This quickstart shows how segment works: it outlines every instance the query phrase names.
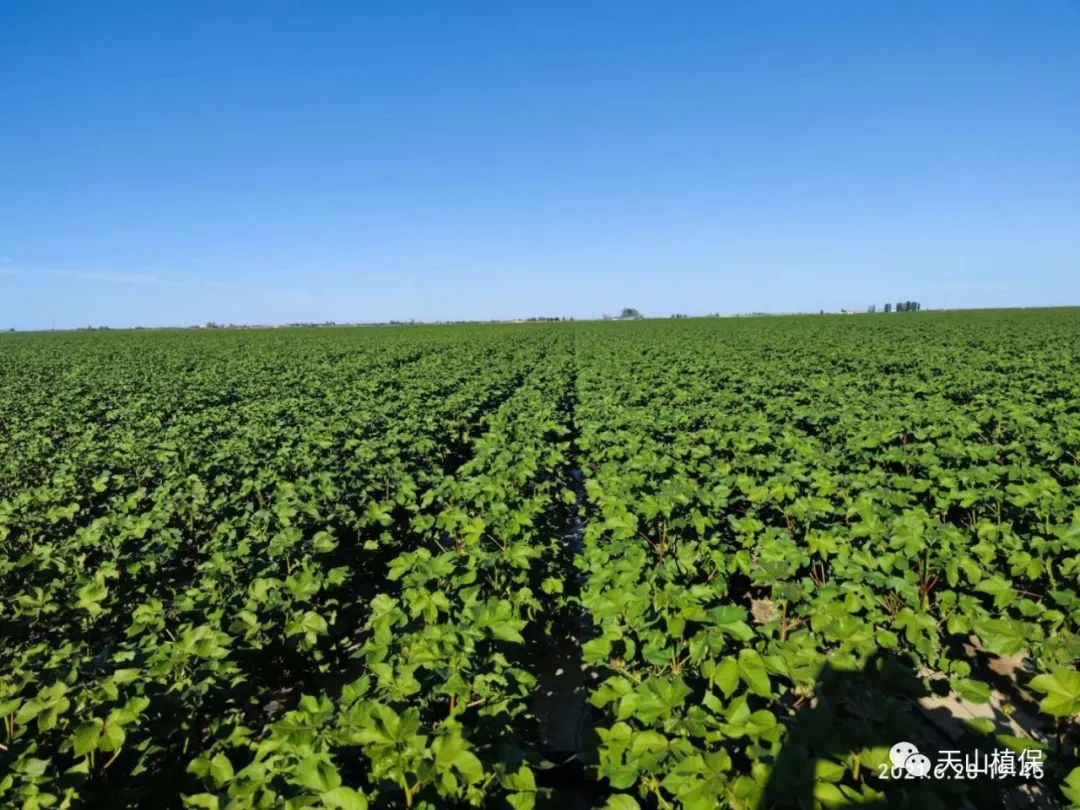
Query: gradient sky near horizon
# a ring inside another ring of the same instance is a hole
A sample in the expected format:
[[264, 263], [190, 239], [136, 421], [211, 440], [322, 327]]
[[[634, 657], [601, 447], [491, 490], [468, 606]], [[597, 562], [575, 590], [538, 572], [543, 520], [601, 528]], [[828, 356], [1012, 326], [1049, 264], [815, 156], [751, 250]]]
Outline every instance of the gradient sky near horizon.
[[0, 328], [358, 321], [510, 318], [537, 315], [588, 317], [633, 305], [648, 315], [837, 310], [912, 298], [928, 308], [1080, 304], [1080, 3], [1058, 2], [591, 2], [105, 2], [0, 3]]

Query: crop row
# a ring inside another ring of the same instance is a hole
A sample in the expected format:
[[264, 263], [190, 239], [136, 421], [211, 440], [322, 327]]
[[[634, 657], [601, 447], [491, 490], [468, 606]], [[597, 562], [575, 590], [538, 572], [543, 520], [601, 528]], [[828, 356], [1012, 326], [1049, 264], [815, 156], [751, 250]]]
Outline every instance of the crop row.
[[[0, 507], [5, 647], [0, 713], [5, 718], [4, 800], [30, 807], [92, 800], [167, 806], [183, 791], [195, 806], [218, 802], [199, 782], [235, 802], [358, 805], [388, 786], [408, 796], [480, 794], [490, 784], [460, 732], [460, 713], [486, 714], [504, 725], [522, 709], [502, 705], [527, 692], [531, 677], [502, 658], [496, 643], [477, 659], [477, 648], [489, 640], [515, 642], [535, 601], [510, 584], [542, 554], [527, 539], [529, 521], [544, 510], [544, 491], [531, 480], [553, 455], [547, 447], [506, 457], [499, 448], [533, 435], [534, 405], [545, 402], [553, 371], [541, 342], [409, 345], [383, 358], [311, 345], [303, 354], [235, 353], [220, 344], [179, 356], [171, 346], [144, 357], [133, 342], [111, 377], [98, 365], [93, 397], [81, 382], [99, 358], [93, 347], [65, 369], [69, 387], [53, 386], [51, 401], [5, 400], [8, 496]], [[421, 711], [427, 733], [414, 760], [397, 771], [383, 762], [383, 741], [355, 738], [377, 715], [386, 734], [416, 736]], [[427, 673], [423, 690], [410, 665], [432, 627], [428, 665], [455, 644], [463, 671]], [[356, 745], [368, 753], [364, 767], [350, 759], [349, 785], [344, 785], [327, 748]], [[520, 537], [497, 556], [482, 553], [491, 543], [482, 521]], [[454, 587], [426, 593], [410, 555], [428, 556], [432, 577]], [[450, 709], [435, 730], [433, 682], [441, 678]], [[431, 552], [442, 542], [458, 550], [452, 561]]]

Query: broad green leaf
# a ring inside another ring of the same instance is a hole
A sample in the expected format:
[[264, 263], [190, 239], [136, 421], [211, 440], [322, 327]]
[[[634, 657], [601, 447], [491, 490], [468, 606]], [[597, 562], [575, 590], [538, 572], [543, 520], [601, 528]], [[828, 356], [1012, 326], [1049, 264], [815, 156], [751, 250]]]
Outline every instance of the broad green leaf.
[[1058, 717], [1070, 717], [1080, 713], [1080, 671], [1056, 668], [1049, 673], [1045, 673], [1035, 676], [1030, 683], [1031, 688], [1045, 695], [1039, 705], [1040, 711]]

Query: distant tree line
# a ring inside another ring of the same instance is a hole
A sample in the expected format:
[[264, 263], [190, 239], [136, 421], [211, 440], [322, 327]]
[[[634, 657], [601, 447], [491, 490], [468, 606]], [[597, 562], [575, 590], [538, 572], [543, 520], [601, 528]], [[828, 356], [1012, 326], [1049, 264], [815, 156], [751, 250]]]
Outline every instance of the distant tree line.
[[[919, 311], [921, 308], [921, 303], [914, 301], [908, 301], [904, 302], [897, 302], [895, 305], [895, 312], [902, 312]], [[884, 312], [890, 312], [893, 306], [892, 304], [886, 303], [884, 306]]]
[[[921, 311], [921, 306], [920, 302], [910, 301], [898, 302], [894, 305], [892, 303], [884, 303], [883, 312], [888, 313], [894, 311], [894, 307], [896, 312], [900, 312]], [[876, 305], [869, 305], [868, 312], [872, 313], [876, 312]]]
[[[879, 311], [877, 304], [870, 304], [865, 310], [866, 313], [874, 314], [880, 311], [885, 313], [898, 312], [913, 312], [921, 310], [921, 303], [914, 301], [905, 301], [907, 302], [885, 303]], [[846, 314], [855, 314], [863, 310], [855, 310], [841, 309], [839, 313]], [[751, 316], [764, 315], [767, 313], [750, 313]], [[821, 309], [819, 314], [823, 315], [827, 314], [825, 310]]]

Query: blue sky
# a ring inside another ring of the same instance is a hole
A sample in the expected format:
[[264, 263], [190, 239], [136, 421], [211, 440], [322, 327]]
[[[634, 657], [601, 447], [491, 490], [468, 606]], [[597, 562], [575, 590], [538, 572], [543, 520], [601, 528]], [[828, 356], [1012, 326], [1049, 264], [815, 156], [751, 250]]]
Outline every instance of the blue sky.
[[649, 314], [840, 309], [911, 298], [929, 307], [1080, 304], [1080, 5], [1074, 2], [677, 2], [473, 3], [189, 2], [5, 3], [0, 6], [0, 328], [190, 324], [211, 320], [253, 323], [597, 315], [631, 305]]

